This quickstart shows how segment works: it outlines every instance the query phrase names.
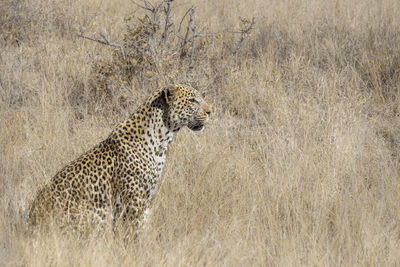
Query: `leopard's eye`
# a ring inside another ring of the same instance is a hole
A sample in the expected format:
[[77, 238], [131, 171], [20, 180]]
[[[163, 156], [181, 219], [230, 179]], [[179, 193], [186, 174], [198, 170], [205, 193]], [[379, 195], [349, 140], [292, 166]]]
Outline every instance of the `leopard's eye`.
[[193, 103], [197, 103], [198, 105], [199, 101], [194, 98], [192, 98], [188, 100]]

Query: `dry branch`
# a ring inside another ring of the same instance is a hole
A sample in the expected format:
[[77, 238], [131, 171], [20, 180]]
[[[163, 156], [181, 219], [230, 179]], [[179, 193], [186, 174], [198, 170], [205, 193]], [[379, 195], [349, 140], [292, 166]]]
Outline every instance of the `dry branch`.
[[154, 9], [154, 7], [150, 2], [143, 0], [143, 4], [144, 2], [145, 6], [143, 6], [139, 4], [132, 0], [131, 1], [132, 3], [141, 8], [152, 12]]
[[232, 55], [230, 61], [232, 61], [239, 51], [246, 36], [252, 31], [254, 27], [256, 22], [255, 17], [253, 17], [251, 21], [251, 22], [248, 20], [244, 18], [240, 18], [241, 22], [244, 27], [237, 32], [231, 32], [233, 33], [237, 33], [241, 34], [241, 36], [238, 42], [237, 42], [235, 50], [232, 53]]
[[164, 33], [162, 35], [162, 39], [164, 40], [164, 44], [168, 38], [168, 34], [169, 28], [173, 25], [171, 24], [170, 24], [171, 6], [172, 0], [165, 0], [167, 7], [165, 8], [164, 6], [165, 18]]
[[196, 26], [194, 26], [192, 30], [193, 34], [192, 32], [192, 41], [191, 39], [192, 44], [191, 55], [190, 53], [189, 64], [188, 69], [189, 71], [193, 69], [194, 57], [196, 49], [196, 45], [195, 41], [196, 35]]
[[80, 32], [79, 37], [83, 38], [100, 43], [101, 44], [110, 46], [115, 47], [120, 49], [122, 56], [123, 60], [126, 60], [125, 52], [123, 46], [120, 44], [110, 42], [106, 36], [102, 33], [99, 33], [99, 34], [103, 39], [104, 40], [97, 39], [93, 37], [85, 35], [81, 28]]
[[[189, 19], [186, 30], [185, 35], [183, 38], [183, 41], [181, 47], [181, 58], [185, 56], [186, 54], [186, 53], [184, 49], [188, 41], [189, 33], [191, 29], [191, 26], [193, 22], [195, 12], [194, 8], [190, 8], [184, 16], [185, 17], [187, 13], [189, 13], [190, 10]], [[182, 19], [181, 23], [182, 23], [183, 19]]]

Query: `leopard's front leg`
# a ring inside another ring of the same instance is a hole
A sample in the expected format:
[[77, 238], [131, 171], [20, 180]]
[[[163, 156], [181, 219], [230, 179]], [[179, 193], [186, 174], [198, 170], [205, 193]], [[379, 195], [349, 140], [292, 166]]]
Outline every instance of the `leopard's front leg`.
[[124, 240], [132, 240], [136, 238], [139, 232], [143, 226], [145, 213], [147, 206], [146, 194], [136, 190], [132, 190], [126, 189], [118, 196], [115, 203], [114, 220], [114, 227], [117, 232], [122, 231]]

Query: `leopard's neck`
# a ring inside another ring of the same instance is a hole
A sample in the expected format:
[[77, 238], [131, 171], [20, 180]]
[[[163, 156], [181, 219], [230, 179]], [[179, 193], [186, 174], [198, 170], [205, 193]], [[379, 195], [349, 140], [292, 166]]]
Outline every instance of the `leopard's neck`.
[[115, 131], [117, 135], [121, 140], [124, 143], [135, 148], [142, 157], [144, 157], [152, 167], [156, 167], [161, 173], [163, 165], [164, 165], [168, 146], [173, 140], [177, 133], [178, 129], [171, 129], [168, 123], [167, 116], [168, 111], [166, 105], [161, 100], [157, 101], [156, 99], [139, 109], [131, 115], [129, 119], [120, 124]]

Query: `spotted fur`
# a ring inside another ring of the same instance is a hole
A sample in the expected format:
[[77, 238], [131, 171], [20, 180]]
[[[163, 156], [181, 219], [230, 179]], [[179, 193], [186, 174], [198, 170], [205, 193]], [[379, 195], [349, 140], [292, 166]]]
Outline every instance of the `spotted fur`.
[[195, 131], [201, 131], [209, 117], [210, 107], [203, 99], [197, 90], [187, 85], [176, 85], [159, 90], [153, 95], [128, 119], [118, 125], [106, 139], [59, 171], [38, 193], [31, 206], [29, 215], [31, 223], [35, 225], [40, 223], [49, 218], [58, 216], [63, 223], [81, 219], [81, 213], [90, 214], [89, 218], [97, 218], [103, 222], [109, 215], [113, 220], [120, 219], [137, 227], [156, 192], [160, 183], [162, 171], [165, 163], [168, 146], [180, 128], [186, 126]]

